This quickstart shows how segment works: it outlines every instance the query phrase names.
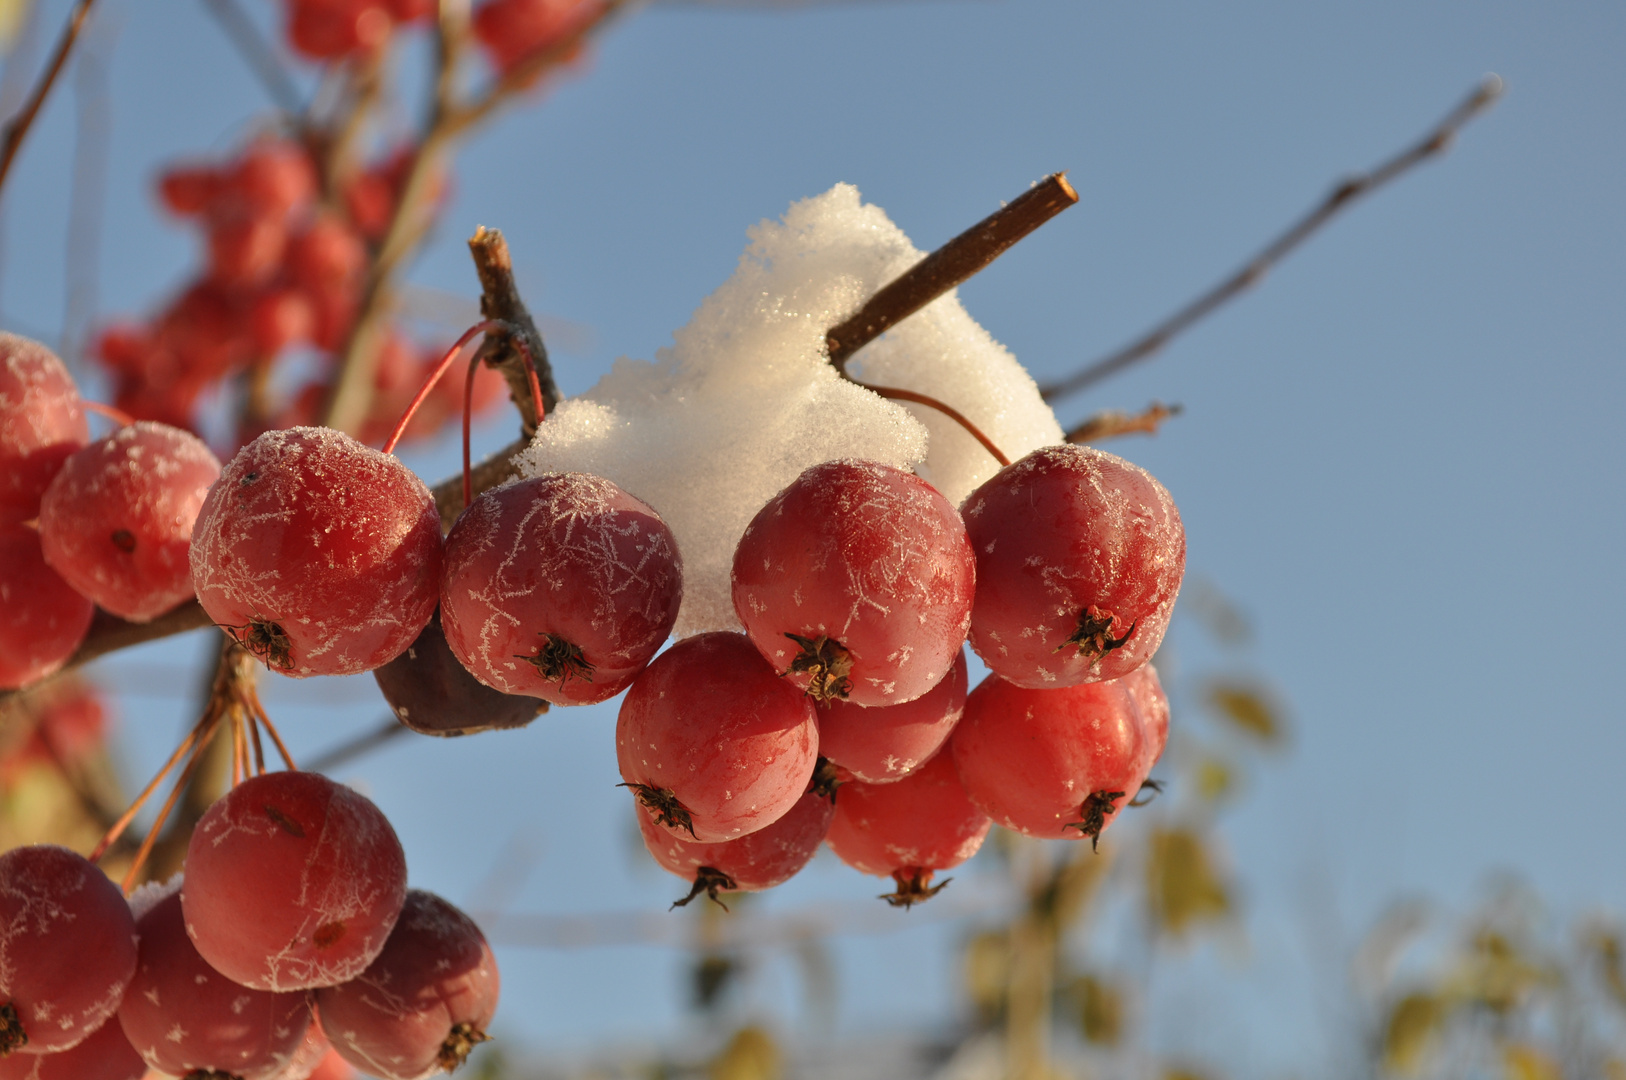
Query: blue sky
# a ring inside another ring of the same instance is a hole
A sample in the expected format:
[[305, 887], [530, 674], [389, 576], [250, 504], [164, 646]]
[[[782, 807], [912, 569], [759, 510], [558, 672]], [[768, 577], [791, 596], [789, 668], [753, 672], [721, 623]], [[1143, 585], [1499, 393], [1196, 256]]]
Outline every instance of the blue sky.
[[[1626, 64], [1626, 9], [1618, 5], [965, 2], [919, 2], [749, 10], [654, 5], [613, 28], [582, 72], [477, 136], [461, 156], [454, 200], [412, 280], [472, 298], [476, 288], [461, 242], [480, 223], [506, 231], [532, 308], [575, 325], [554, 343], [564, 391], [585, 390], [619, 354], [648, 358], [731, 271], [749, 225], [839, 181], [850, 181], [929, 249], [1053, 169], [1068, 169], [1082, 201], [961, 290], [966, 308], [1040, 377], [1058, 375], [1129, 338], [1232, 267], [1347, 172], [1371, 165], [1420, 133], [1490, 70], [1507, 80], [1507, 97], [1444, 157], [1351, 211], [1246, 296], [1147, 363], [1059, 409], [1064, 424], [1097, 409], [1177, 400], [1187, 411], [1157, 436], [1110, 447], [1153, 471], [1177, 498], [1189, 533], [1189, 568], [1239, 601], [1258, 631], [1247, 663], [1279, 685], [1296, 718], [1292, 750], [1259, 770], [1224, 830], [1248, 886], [1255, 960], [1267, 972], [1293, 949], [1288, 931], [1309, 882], [1328, 890], [1351, 941], [1395, 897], [1419, 892], [1462, 905], [1500, 868], [1531, 879], [1560, 914], [1626, 906], [1626, 861], [1618, 858], [1626, 735], [1620, 692], [1626, 549]], [[613, 774], [613, 707], [551, 713], [523, 733], [391, 747], [342, 774], [369, 787], [400, 828], [417, 881], [462, 902], [507, 844], [530, 843], [540, 855], [513, 908], [519, 912], [660, 911], [672, 881], [629, 858], [629, 815]], [[267, 104], [197, 2], [103, 0], [113, 109], [106, 214], [97, 278], [99, 315], [148, 311], [186, 275], [196, 240], [156, 210], [149, 179], [164, 160], [227, 152]], [[681, 1017], [681, 950], [634, 946], [576, 951], [505, 949], [508, 1030], [518, 1042], [572, 1046], [675, 1032]], [[0, 310], [7, 328], [55, 335], [62, 323], [75, 96], [53, 98], [5, 196]], [[957, 924], [838, 940], [842, 1032], [943, 1018], [956, 1008], [948, 952]], [[273, 685], [267, 694], [296, 748], [323, 748], [383, 716], [367, 679], [338, 684]], [[148, 691], [121, 707], [132, 781], [157, 761], [188, 705]], [[118, 657], [108, 678], [183, 685], [203, 643], [186, 640]], [[869, 898], [876, 884], [823, 862], [771, 903], [789, 908]], [[1193, 630], [1172, 633], [1186, 671], [1217, 662]], [[408, 458], [431, 480], [452, 471], [450, 442]], [[489, 447], [510, 437], [502, 414], [480, 436]]]

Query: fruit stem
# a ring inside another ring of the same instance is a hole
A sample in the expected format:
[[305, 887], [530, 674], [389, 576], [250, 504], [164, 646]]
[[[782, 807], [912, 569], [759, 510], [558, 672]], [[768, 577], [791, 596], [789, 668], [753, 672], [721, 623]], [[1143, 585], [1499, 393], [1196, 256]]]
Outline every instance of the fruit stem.
[[[464, 508], [472, 502], [472, 483], [470, 439], [474, 381], [482, 353], [477, 350], [470, 360], [465, 383], [462, 435]], [[534, 409], [539, 424], [545, 415], [545, 400], [542, 393], [533, 356], [525, 338], [510, 324], [488, 319], [482, 326], [495, 326], [503, 329], [511, 343], [517, 346], [524, 361]]]
[[845, 375], [847, 381], [875, 393], [882, 398], [912, 402], [931, 408], [947, 416], [958, 424], [973, 437], [1004, 467], [1011, 465], [1011, 460], [979, 429], [961, 413], [937, 399], [905, 389], [884, 387], [862, 382]]
[[202, 748], [215, 733], [222, 715], [219, 710], [211, 709], [199, 726], [199, 736], [193, 752], [150, 828], [147, 832], [121, 884], [123, 890], [127, 896], [138, 881], [140, 872], [152, 850], [169, 815], [203, 758]]
[[382, 448], [385, 454], [393, 453], [405, 430], [418, 409], [467, 344], [478, 335], [500, 329], [506, 329], [506, 324], [496, 320], [485, 320], [468, 329], [443, 356], [416, 395], [406, 408]]
[[191, 751], [198, 741], [204, 725], [200, 722], [183, 740], [172, 755], [119, 819], [113, 824], [88, 857], [93, 862], [99, 860], [118, 839], [164, 779], [179, 761]]
[[84, 399], [80, 402], [84, 409], [101, 416], [109, 420], [119, 427], [131, 426], [135, 421], [133, 417], [113, 406], [90, 400]]

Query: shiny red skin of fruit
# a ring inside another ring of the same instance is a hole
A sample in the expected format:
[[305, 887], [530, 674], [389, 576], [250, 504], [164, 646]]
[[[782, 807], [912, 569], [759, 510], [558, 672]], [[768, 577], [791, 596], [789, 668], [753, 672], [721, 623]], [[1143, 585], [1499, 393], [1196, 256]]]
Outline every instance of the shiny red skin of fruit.
[[15, 1053], [0, 1059], [0, 1080], [141, 1080], [147, 1074], [147, 1065], [130, 1044], [116, 1018], [109, 1018], [84, 1040], [70, 1049], [46, 1054]]
[[89, 431], [80, 396], [63, 362], [43, 344], [12, 334], [0, 332], [0, 524], [30, 520], [37, 514], [42, 494], [66, 458], [89, 441]]
[[869, 708], [842, 701], [828, 701], [818, 706], [821, 755], [865, 783], [888, 783], [903, 779], [932, 757], [947, 740], [963, 712], [968, 686], [967, 663], [962, 649], [945, 677], [925, 695], [902, 704]]
[[317, 1075], [323, 1064], [330, 1059], [338, 1061], [344, 1071], [338, 1075], [353, 1076], [353, 1070], [334, 1053], [330, 1044], [313, 1009], [313, 1017], [299, 1046], [284, 1067], [272, 1076], [269, 1080], [309, 1080]]
[[[674, 536], [656, 511], [607, 480], [582, 473], [550, 473], [511, 483], [484, 493], [461, 515], [447, 537], [441, 585], [441, 619], [447, 642], [461, 663], [481, 682], [505, 693], [533, 695], [559, 705], [588, 704], [608, 699], [627, 687], [660, 648], [674, 626], [682, 596], [682, 566]], [[537, 656], [546, 635], [556, 635], [578, 648], [592, 670], [585, 676], [569, 672], [550, 678], [527, 658]]]
[[[852, 654], [851, 686], [845, 700], [865, 706], [892, 705], [922, 696], [943, 678], [961, 648], [969, 625], [975, 580], [974, 562], [958, 512], [930, 484], [908, 472], [878, 463], [844, 459], [813, 466], [767, 503], [750, 522], [736, 549], [731, 577], [734, 608], [751, 639], [777, 672], [786, 673], [800, 646], [785, 635], [834, 638]], [[786, 680], [806, 689], [810, 678], [807, 673], [789, 673]]]
[[786, 814], [762, 829], [733, 840], [707, 844], [681, 838], [656, 823], [648, 811], [640, 806], [636, 811], [645, 847], [664, 869], [692, 883], [702, 866], [728, 874], [738, 891], [750, 892], [768, 889], [789, 880], [812, 859], [828, 831], [835, 808], [830, 797], [810, 791], [803, 794]]
[[991, 674], [968, 697], [965, 713], [950, 740], [950, 755], [971, 798], [998, 824], [1029, 836], [1060, 839], [1083, 839], [1087, 833], [1070, 825], [1085, 820], [1084, 801], [1094, 793], [1122, 793], [1102, 817], [1108, 826], [1136, 795], [1149, 768], [1143, 719], [1123, 679], [1050, 690], [1024, 689]]
[[32, 845], [13, 849], [0, 856], [0, 1000], [11, 1004], [27, 1038], [19, 1053], [40, 1054], [62, 1051], [79, 1044], [114, 1014], [136, 970], [136, 926], [120, 890], [93, 864], [73, 851], [52, 845]]
[[318, 990], [315, 997], [329, 1040], [341, 1056], [361, 1070], [388, 1080], [418, 1080], [441, 1072], [436, 1056], [455, 1025], [468, 1024], [483, 1034], [488, 1029], [498, 1003], [500, 980], [494, 956], [476, 924], [453, 905], [430, 893], [412, 889], [385, 950], [361, 976], [343, 984]]
[[[1147, 471], [1112, 455], [1085, 446], [1056, 446], [1039, 449], [996, 474], [966, 498], [962, 510], [977, 562], [977, 595], [970, 628], [970, 644], [993, 672], [1012, 683], [1031, 688], [1058, 687], [1121, 677], [1151, 658], [1163, 638], [1183, 576], [1186, 543], [1180, 516], [1166, 490]], [[1092, 610], [1098, 616], [1112, 615], [1109, 636], [1129, 640], [1099, 657], [1066, 643], [1079, 628], [1081, 611]]]
[[1170, 707], [1154, 665], [1149, 662], [1121, 680], [1140, 715], [1143, 727], [1143, 740], [1141, 772], [1147, 775], [1157, 763], [1166, 747], [1170, 715]]
[[[327, 428], [293, 428], [263, 433], [233, 457], [203, 503], [192, 534], [191, 567], [199, 601], [214, 622], [229, 631], [278, 672], [297, 677], [326, 674], [351, 674], [374, 669], [405, 651], [433, 614], [438, 599], [441, 546], [439, 515], [427, 486], [399, 461]], [[274, 624], [286, 638], [285, 652], [258, 645], [251, 624]]]
[[967, 796], [948, 754], [940, 753], [903, 780], [886, 784], [847, 783], [838, 787], [835, 814], [825, 841], [843, 862], [862, 872], [878, 876], [953, 868], [972, 856], [980, 847], [991, 825], [988, 817]]
[[620, 708], [616, 735], [618, 764], [624, 781], [671, 792], [691, 815], [693, 831], [674, 825], [660, 825], [675, 836], [710, 843], [730, 840], [764, 828], [788, 812], [809, 786], [818, 753], [818, 734], [812, 700], [778, 676], [743, 634], [714, 631], [683, 639], [660, 656], [635, 680]]
[[21, 687], [58, 670], [83, 641], [94, 615], [94, 603], [79, 594], [45, 563], [38, 533], [20, 524], [0, 522], [0, 690]]
[[144, 420], [122, 428], [74, 453], [61, 467], [41, 503], [40, 533], [44, 559], [76, 589], [111, 613], [134, 622], [146, 622], [194, 596], [188, 554], [194, 521], [207, 493], [221, 472], [220, 462], [202, 441], [182, 429]]
[[204, 960], [187, 935], [180, 896], [173, 893], [154, 904], [136, 923], [140, 939], [140, 963], [117, 1017], [130, 1043], [153, 1069], [178, 1077], [197, 1069], [222, 1071], [246, 1080], [271, 1080], [299, 1050], [312, 1017], [308, 996], [305, 992], [273, 993], [244, 987], [227, 979]]
[[359, 975], [381, 951], [400, 911], [406, 889], [406, 860], [397, 836], [378, 807], [358, 793], [319, 774], [292, 771], [263, 774], [241, 783], [210, 807], [197, 825], [188, 847], [183, 897], [188, 931], [201, 954], [220, 972], [243, 986], [270, 991], [290, 991], [335, 984]]

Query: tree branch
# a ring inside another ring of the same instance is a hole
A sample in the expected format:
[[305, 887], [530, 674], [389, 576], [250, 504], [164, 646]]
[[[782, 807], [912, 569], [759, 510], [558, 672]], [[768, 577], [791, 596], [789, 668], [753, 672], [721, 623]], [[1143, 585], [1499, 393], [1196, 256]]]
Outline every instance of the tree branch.
[[14, 160], [44, 101], [57, 79], [82, 29], [94, 0], [79, 0], [69, 19], [53, 55], [39, 81], [23, 106], [16, 115], [5, 123], [0, 135], [0, 189], [4, 184]]
[[1131, 414], [1116, 410], [1105, 410], [1098, 412], [1076, 427], [1066, 433], [1065, 440], [1070, 443], [1093, 443], [1127, 434], [1138, 433], [1155, 435], [1164, 420], [1180, 414], [1183, 410], [1180, 404], [1166, 406], [1159, 402], [1154, 402], [1140, 414]]
[[1041, 387], [1041, 395], [1048, 401], [1075, 393], [1159, 351], [1168, 341], [1259, 281], [1275, 265], [1348, 206], [1449, 148], [1458, 130], [1500, 98], [1504, 82], [1492, 74], [1420, 140], [1387, 160], [1368, 173], [1354, 176], [1339, 183], [1322, 202], [1267, 245], [1239, 270], [1156, 325], [1139, 339], [1091, 363], [1071, 376]]
[[293, 79], [275, 52], [252, 21], [233, 0], [202, 0], [221, 26], [224, 33], [248, 65], [255, 73], [278, 108], [292, 116], [298, 116], [303, 110], [301, 95]]
[[1078, 200], [1078, 195], [1061, 172], [1046, 178], [1013, 201], [937, 249], [877, 293], [855, 315], [828, 331], [826, 340], [831, 363], [845, 374], [845, 363], [860, 348], [993, 262], [999, 255]]
[[[551, 412], [560, 399], [543, 339], [517, 288], [509, 250], [501, 231], [480, 226], [467, 243], [482, 286], [481, 310], [483, 317], [509, 323], [517, 329], [530, 353], [541, 390], [545, 410]], [[508, 342], [504, 334], [489, 335], [481, 349], [484, 362], [502, 373], [509, 385], [511, 398], [522, 415], [522, 433], [528, 437], [533, 435], [540, 420], [532, 399], [523, 355]]]

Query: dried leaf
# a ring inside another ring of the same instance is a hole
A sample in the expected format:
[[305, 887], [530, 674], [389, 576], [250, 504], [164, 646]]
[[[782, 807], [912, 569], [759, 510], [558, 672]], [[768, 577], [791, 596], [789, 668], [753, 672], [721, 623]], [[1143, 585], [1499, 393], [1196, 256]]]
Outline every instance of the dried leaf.
[[1286, 734], [1285, 719], [1280, 708], [1273, 702], [1268, 692], [1258, 685], [1239, 682], [1216, 681], [1209, 686], [1205, 697], [1207, 705], [1236, 728], [1244, 733], [1267, 743], [1278, 743]]
[[1002, 931], [983, 931], [972, 937], [966, 947], [964, 962], [964, 974], [967, 993], [980, 1015], [991, 1020], [1003, 1011], [1012, 962], [1010, 942], [1007, 934]]
[[775, 1040], [763, 1029], [754, 1025], [748, 1025], [737, 1032], [724, 1049], [708, 1066], [709, 1080], [777, 1080], [783, 1073], [781, 1054]]
[[1512, 939], [1492, 930], [1481, 930], [1473, 939], [1468, 954], [1448, 981], [1456, 994], [1496, 1013], [1508, 1013], [1519, 1007], [1530, 992], [1553, 983], [1557, 975], [1548, 966], [1527, 957]]
[[1195, 787], [1200, 797], [1207, 802], [1218, 802], [1234, 792], [1236, 785], [1236, 777], [1232, 764], [1222, 759], [1211, 756], [1200, 761], [1196, 768]]
[[1441, 999], [1429, 993], [1420, 992], [1408, 995], [1397, 1002], [1389, 1014], [1383, 1041], [1383, 1057], [1387, 1068], [1398, 1073], [1414, 1073], [1423, 1065], [1433, 1045], [1436, 1034], [1447, 1013], [1447, 1008]]
[[1612, 931], [1600, 928], [1588, 935], [1587, 946], [1593, 953], [1599, 965], [1605, 986], [1611, 999], [1622, 1008], [1626, 1008], [1626, 968], [1623, 964], [1623, 949], [1619, 936]]
[[1506, 1048], [1504, 1059], [1507, 1080], [1563, 1080], [1559, 1065], [1553, 1058], [1536, 1048], [1527, 1044], [1512, 1044]]
[[33, 0], [0, 0], [0, 53], [9, 53], [27, 19], [33, 4]]
[[1089, 975], [1080, 975], [1067, 988], [1075, 1006], [1075, 1015], [1083, 1035], [1091, 1043], [1109, 1047], [1118, 1045], [1122, 1037], [1125, 1024], [1124, 995], [1117, 987], [1102, 979]]
[[1210, 1074], [1200, 1072], [1189, 1066], [1182, 1065], [1180, 1066], [1172, 1066], [1166, 1069], [1163, 1074], [1163, 1080], [1211, 1080]]
[[1202, 838], [1185, 828], [1154, 831], [1150, 840], [1147, 865], [1147, 899], [1154, 926], [1177, 937], [1199, 922], [1224, 916], [1232, 910], [1230, 895]]

